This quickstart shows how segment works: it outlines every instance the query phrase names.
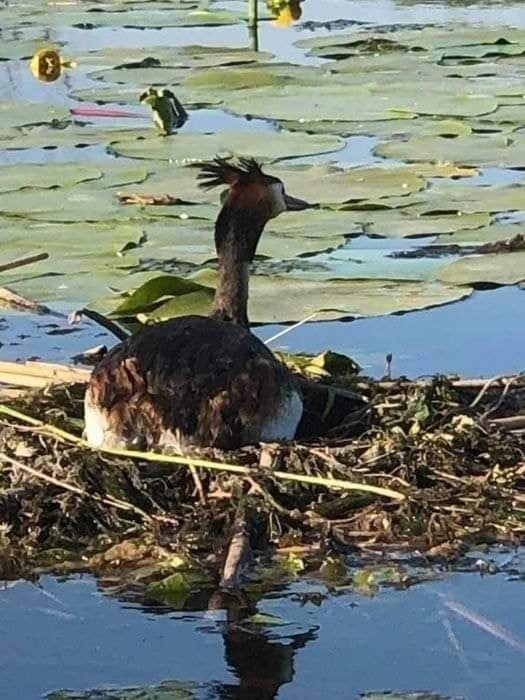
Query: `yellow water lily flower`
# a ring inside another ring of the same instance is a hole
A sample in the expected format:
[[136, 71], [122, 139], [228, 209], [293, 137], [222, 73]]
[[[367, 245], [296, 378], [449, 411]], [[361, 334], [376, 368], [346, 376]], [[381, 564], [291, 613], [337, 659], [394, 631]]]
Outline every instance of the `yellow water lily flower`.
[[37, 51], [32, 58], [30, 64], [30, 68], [33, 75], [38, 79], [45, 82], [54, 82], [61, 76], [63, 68], [75, 66], [73, 62], [64, 60], [56, 49], [52, 47], [46, 47]]
[[278, 14], [276, 18], [272, 23], [275, 26], [286, 28], [293, 24], [293, 22], [299, 19], [302, 14], [302, 9], [299, 0], [292, 0], [282, 5], [278, 8]]

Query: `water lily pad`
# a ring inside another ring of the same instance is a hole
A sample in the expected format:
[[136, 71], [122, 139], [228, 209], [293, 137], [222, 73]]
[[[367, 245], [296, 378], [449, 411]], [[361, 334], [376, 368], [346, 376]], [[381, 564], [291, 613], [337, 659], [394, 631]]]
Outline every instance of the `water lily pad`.
[[186, 45], [178, 47], [169, 46], [135, 47], [114, 47], [110, 46], [78, 56], [78, 61], [92, 66], [97, 65], [108, 66], [119, 69], [126, 73], [129, 68], [133, 70], [143, 62], [151, 64], [151, 58], [164, 66], [175, 67], [207, 67], [265, 62], [273, 59], [273, 54], [265, 51], [253, 51], [249, 49], [222, 46]]
[[273, 161], [293, 157], [333, 152], [341, 149], [344, 145], [344, 141], [338, 137], [324, 136], [313, 136], [295, 133], [267, 132], [226, 132], [219, 134], [206, 134], [182, 133], [165, 138], [154, 135], [141, 139], [116, 141], [111, 144], [112, 150], [118, 155], [136, 158], [160, 160], [183, 164], [212, 158], [218, 155], [226, 156], [235, 155], [251, 156], [264, 161]]
[[[17, 59], [18, 60], [31, 58], [38, 49], [41, 48], [44, 42], [38, 39], [33, 39], [27, 40], [19, 39], [7, 40], [0, 37], [0, 61], [11, 60]], [[5, 11], [6, 7], [2, 9]]]
[[83, 11], [62, 9], [60, 12], [46, 13], [46, 22], [49, 26], [57, 28], [64, 27], [73, 27], [87, 29], [98, 27], [125, 28], [138, 28], [136, 29], [175, 27], [210, 27], [237, 24], [241, 16], [237, 13], [226, 10], [212, 9], [180, 9], [167, 7], [163, 8], [157, 6], [147, 9], [123, 9], [119, 11], [110, 11], [115, 8], [109, 6], [107, 10], [97, 7]]
[[49, 163], [45, 165], [34, 165], [22, 164], [3, 166], [0, 170], [0, 193], [13, 191], [28, 188], [37, 188], [46, 189], [72, 186], [81, 182], [103, 178], [102, 171], [94, 167], [89, 167], [76, 164], [57, 164]]
[[0, 209], [4, 215], [17, 216], [22, 216], [27, 218], [61, 222], [100, 221], [131, 218], [132, 212], [118, 205], [111, 193], [101, 192], [87, 187], [83, 188], [77, 187], [65, 193], [59, 190], [44, 191], [40, 190], [33, 191], [25, 190], [0, 194]]
[[[381, 315], [414, 310], [456, 301], [469, 295], [471, 290], [437, 282], [427, 283], [403, 280], [327, 280], [319, 281], [288, 277], [254, 275], [250, 283], [249, 317], [253, 323], [267, 323], [296, 322], [315, 313], [319, 321], [355, 316]], [[187, 295], [176, 296], [162, 304], [153, 311], [144, 315], [145, 319], [158, 321], [188, 313], [188, 301], [192, 313], [208, 314], [211, 306], [206, 297], [210, 294], [203, 289]], [[200, 283], [205, 281], [204, 288], [209, 287], [217, 276], [211, 270], [193, 276], [192, 281]]]
[[468, 246], [475, 245], [482, 245], [488, 243], [507, 240], [510, 240], [519, 234], [523, 233], [523, 225], [519, 224], [512, 224], [494, 223], [492, 224], [478, 228], [466, 229], [465, 228], [449, 233], [445, 233], [437, 237], [432, 243], [438, 245], [464, 245]]
[[495, 111], [499, 105], [497, 99], [488, 95], [456, 93], [452, 90], [447, 91], [443, 89], [430, 91], [417, 90], [413, 85], [388, 83], [366, 86], [338, 85], [327, 81], [323, 84], [314, 87], [300, 86], [284, 86], [277, 91], [274, 87], [256, 90], [238, 97], [230, 97], [225, 94], [224, 100], [229, 109], [240, 114], [246, 114], [282, 120], [296, 120], [307, 115], [309, 121], [324, 120], [335, 120], [348, 117], [347, 105], [352, 104], [351, 114], [354, 121], [369, 121], [405, 118], [413, 118], [418, 114], [466, 117], [486, 114]]
[[525, 280], [525, 252], [491, 254], [478, 256], [469, 256], [456, 261], [446, 266], [438, 273], [437, 278], [443, 282], [461, 285], [488, 283], [500, 285], [511, 285]]
[[392, 141], [388, 143], [379, 144], [374, 150], [376, 155], [403, 160], [411, 162], [433, 160], [469, 165], [501, 166], [509, 168], [521, 168], [525, 162], [525, 134], [514, 134], [510, 136], [497, 135], [485, 136], [473, 134], [451, 139], [429, 136], [415, 136], [406, 141]]
[[106, 124], [95, 127], [91, 126], [83, 126], [79, 124], [69, 124], [59, 128], [45, 124], [43, 125], [22, 127], [7, 129], [0, 129], [0, 150], [23, 150], [37, 148], [46, 148], [50, 150], [61, 147], [76, 147], [81, 148], [86, 146], [107, 143], [113, 139], [139, 136], [141, 132], [136, 126], [127, 130], [117, 126]]
[[389, 168], [373, 167], [346, 169], [323, 165], [308, 166], [275, 169], [275, 174], [279, 175], [290, 191], [312, 203], [328, 204], [350, 202], [376, 198], [408, 195], [421, 190], [426, 186], [425, 179], [416, 175], [412, 170], [405, 168]]
[[486, 213], [437, 215], [429, 216], [419, 216], [417, 212], [401, 211], [394, 216], [390, 213], [376, 212], [373, 217], [373, 221], [367, 224], [366, 229], [367, 234], [395, 237], [416, 237], [452, 233], [459, 231], [474, 230], [490, 224], [490, 216]]
[[48, 123], [54, 120], [63, 120], [70, 117], [69, 109], [61, 106], [44, 103], [35, 103], [20, 101], [16, 102], [2, 101], [0, 104], [0, 123], [3, 129], [30, 124], [35, 124]]
[[[137, 106], [140, 94], [140, 87], [137, 85], [114, 85], [106, 86], [102, 82], [99, 87], [93, 87], [80, 89], [72, 91], [71, 97], [79, 101], [90, 102], [98, 104], [106, 104], [133, 105]], [[187, 89], [181, 86], [177, 86], [177, 95], [186, 108], [190, 109], [208, 106], [215, 106], [221, 103], [222, 100], [217, 96], [210, 94], [194, 95]]]
[[[519, 211], [525, 209], [525, 185], [514, 185], [506, 187], [496, 186], [473, 186], [463, 185], [462, 187], [441, 183], [434, 186], [420, 196], [421, 204], [417, 208], [418, 212], [427, 215], [442, 214], [446, 212], [479, 213], [494, 213], [508, 211]], [[412, 201], [416, 204], [416, 198], [412, 196]]]

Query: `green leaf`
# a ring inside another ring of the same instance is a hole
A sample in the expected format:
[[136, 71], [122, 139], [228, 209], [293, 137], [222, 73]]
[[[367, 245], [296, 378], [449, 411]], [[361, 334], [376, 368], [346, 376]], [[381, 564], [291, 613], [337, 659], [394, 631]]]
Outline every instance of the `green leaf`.
[[158, 582], [149, 585], [147, 589], [147, 594], [158, 600], [171, 606], [177, 609], [182, 609], [191, 593], [199, 589], [206, 583], [206, 579], [200, 574], [193, 572], [176, 572]]
[[177, 302], [181, 304], [181, 313], [173, 313], [170, 317], [184, 314], [184, 303], [187, 296], [191, 296], [191, 303], [196, 298], [192, 295], [197, 294], [199, 299], [204, 299], [210, 302], [213, 297], [214, 290], [187, 279], [168, 275], [164, 275], [150, 280], [137, 289], [114, 310], [111, 316], [118, 317], [132, 316], [149, 312], [167, 298], [176, 298]]
[[278, 616], [268, 613], [257, 613], [249, 617], [243, 619], [243, 623], [247, 623], [253, 625], [275, 626], [279, 626], [288, 625], [289, 622]]

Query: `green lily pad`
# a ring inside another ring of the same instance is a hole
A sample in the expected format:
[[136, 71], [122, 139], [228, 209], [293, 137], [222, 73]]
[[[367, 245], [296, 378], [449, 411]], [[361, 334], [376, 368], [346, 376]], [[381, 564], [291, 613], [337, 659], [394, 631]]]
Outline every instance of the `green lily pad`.
[[55, 28], [67, 27], [90, 28], [98, 27], [119, 28], [135, 28], [140, 29], [174, 27], [210, 27], [237, 24], [240, 18], [240, 14], [228, 10], [204, 9], [170, 9], [169, 6], [163, 9], [157, 6], [147, 9], [123, 9], [119, 11], [111, 11], [113, 9], [110, 5], [106, 11], [99, 7], [91, 10], [70, 10], [64, 9], [59, 12], [47, 13], [45, 18], [48, 25]]
[[429, 136], [415, 136], [406, 141], [396, 141], [380, 144], [374, 149], [375, 155], [403, 160], [411, 162], [431, 160], [478, 166], [495, 166], [511, 168], [521, 168], [525, 162], [525, 134], [514, 134], [510, 136], [499, 135], [483, 136], [474, 134], [453, 138], [454, 139]]
[[415, 196], [411, 200], [418, 205], [417, 212], [424, 215], [444, 214], [448, 212], [477, 213], [493, 213], [509, 211], [520, 211], [525, 209], [525, 185], [514, 185], [505, 187], [497, 186], [472, 186], [464, 185], [460, 187], [448, 184], [440, 183], [425, 192], [417, 203]]
[[102, 178], [103, 174], [99, 169], [76, 164], [57, 164], [49, 163], [45, 165], [36, 165], [22, 164], [3, 166], [0, 170], [0, 193], [30, 188], [46, 189], [72, 186], [79, 183]]
[[[350, 280], [332, 279], [319, 281], [291, 277], [254, 275], [250, 283], [249, 317], [253, 323], [271, 323], [296, 322], [317, 313], [317, 320], [327, 320], [355, 316], [381, 315], [409, 311], [452, 302], [467, 297], [472, 291], [436, 282], [427, 283], [404, 280]], [[186, 300], [184, 294], [179, 294], [166, 301], [150, 312], [143, 311], [143, 318], [154, 322], [187, 314], [189, 300], [192, 313], [207, 314], [211, 307], [209, 285], [216, 277], [215, 273], [207, 271], [193, 276], [192, 281], [197, 283], [206, 282], [201, 288], [189, 293]], [[169, 282], [163, 278], [161, 299], [167, 296], [165, 292], [169, 287]], [[149, 295], [145, 309], [150, 308], [154, 303]], [[178, 278], [173, 278], [174, 289], [178, 290]], [[139, 288], [134, 294], [143, 294]]]
[[426, 181], [407, 168], [389, 168], [373, 167], [346, 169], [323, 165], [315, 165], [284, 169], [276, 169], [274, 173], [279, 175], [290, 191], [312, 203], [328, 204], [341, 203], [393, 196], [404, 196], [425, 189]]
[[478, 256], [468, 256], [447, 265], [438, 272], [437, 278], [443, 282], [460, 285], [467, 285], [487, 283], [501, 285], [512, 285], [525, 280], [525, 252], [521, 252], [489, 254]]
[[427, 115], [467, 117], [487, 114], [496, 110], [498, 106], [497, 98], [485, 95], [457, 93], [451, 90], [422, 91], [407, 83], [401, 84], [388, 83], [368, 86], [334, 85], [328, 81], [323, 84], [311, 87], [303, 86], [284, 86], [276, 92], [275, 87], [251, 91], [238, 97], [224, 95], [224, 101], [228, 108], [233, 112], [281, 120], [297, 120], [307, 115], [309, 121], [337, 120], [347, 115], [347, 105], [352, 104], [351, 114], [354, 121], [381, 121], [389, 119], [412, 118], [419, 114]]
[[64, 107], [45, 103], [35, 103], [20, 101], [15, 102], [3, 101], [0, 104], [0, 123], [4, 129], [31, 124], [35, 124], [48, 123], [54, 120], [63, 120], [70, 117], [69, 109]]
[[437, 237], [432, 244], [441, 245], [482, 245], [488, 243], [513, 239], [517, 235], [523, 233], [523, 225], [518, 224], [514, 224], [492, 223], [494, 224], [471, 229], [462, 229], [449, 233], [445, 233]]
[[[164, 67], [155, 66], [151, 67], [145, 67], [125, 69], [116, 68], [97, 71], [87, 74], [90, 79], [100, 81], [127, 85], [134, 84], [138, 86], [154, 85], [158, 86], [177, 85], [183, 80], [187, 72], [183, 67]], [[141, 90], [137, 90], [137, 96], [140, 91]]]
[[[124, 105], [138, 105], [140, 93], [140, 88], [138, 84], [134, 85], [113, 85], [107, 86], [101, 82], [100, 87], [92, 87], [75, 90], [71, 93], [71, 97], [79, 101], [90, 102], [101, 104], [108, 104], [112, 103]], [[198, 96], [192, 93], [187, 89], [182, 86], [177, 86], [176, 92], [178, 97], [185, 106], [188, 109], [219, 105], [222, 101], [219, 97], [209, 94]]]
[[42, 40], [36, 39], [25, 40], [21, 39], [5, 40], [7, 39], [0, 39], [0, 61], [29, 59], [34, 55], [37, 50], [46, 44]]
[[475, 230], [488, 225], [491, 217], [486, 213], [460, 214], [421, 216], [408, 210], [398, 212], [394, 217], [391, 213], [375, 212], [372, 221], [366, 225], [366, 233], [370, 235], [378, 235], [392, 237], [414, 237], [427, 236]]
[[77, 56], [78, 63], [84, 63], [91, 66], [96, 65], [109, 66], [113, 68], [117, 68], [125, 73], [147, 59], [156, 59], [162, 66], [177, 67], [207, 67], [265, 62], [273, 59], [273, 54], [265, 51], [254, 51], [239, 47], [192, 45], [179, 46], [181, 47], [165, 46], [139, 47], [115, 47], [109, 46]]
[[82, 126], [78, 124], [71, 124], [63, 128], [54, 128], [48, 125], [31, 126], [6, 129], [0, 129], [0, 150], [22, 150], [34, 148], [47, 148], [51, 150], [60, 147], [82, 147], [107, 143], [111, 140], [120, 137], [133, 137], [140, 135], [141, 131], [135, 127], [128, 130], [107, 124], [102, 127]]
[[267, 132], [226, 132], [218, 134], [196, 134], [187, 132], [164, 138], [154, 135], [141, 139], [116, 141], [111, 144], [112, 150], [118, 155], [136, 158], [170, 161], [177, 164], [184, 164], [208, 159], [219, 155], [223, 156], [238, 155], [250, 156], [266, 161], [273, 161], [293, 157], [334, 152], [344, 147], [344, 141], [338, 137], [324, 136], [313, 136], [295, 133]]

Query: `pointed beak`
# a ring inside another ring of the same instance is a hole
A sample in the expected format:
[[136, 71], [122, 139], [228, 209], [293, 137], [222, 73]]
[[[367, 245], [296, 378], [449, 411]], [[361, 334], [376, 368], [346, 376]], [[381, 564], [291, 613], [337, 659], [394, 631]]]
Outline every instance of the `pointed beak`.
[[311, 206], [307, 201], [292, 196], [285, 193], [284, 197], [287, 211], [298, 211], [306, 209]]

